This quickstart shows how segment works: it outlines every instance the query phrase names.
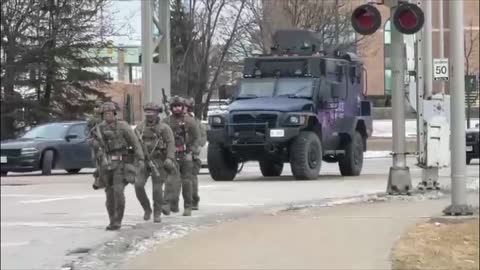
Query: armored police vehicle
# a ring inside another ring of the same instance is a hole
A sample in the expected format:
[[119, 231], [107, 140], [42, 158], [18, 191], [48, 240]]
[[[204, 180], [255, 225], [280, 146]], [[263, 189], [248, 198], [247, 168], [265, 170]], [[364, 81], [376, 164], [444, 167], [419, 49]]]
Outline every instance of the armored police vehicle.
[[319, 40], [313, 32], [294, 30], [276, 32], [273, 39], [275, 44], [270, 55], [264, 55], [245, 59], [243, 78], [226, 114], [209, 115], [208, 148], [208, 167], [212, 178], [217, 181], [229, 181], [234, 179], [239, 169], [239, 164], [249, 161], [258, 161], [263, 175], [267, 177], [280, 176], [285, 163], [289, 162], [294, 178], [301, 180], [318, 179], [322, 161], [338, 162], [341, 174], [345, 176], [356, 176], [361, 173], [366, 142], [372, 131], [371, 103], [365, 100], [366, 74], [361, 59], [352, 53], [326, 53], [319, 50]]

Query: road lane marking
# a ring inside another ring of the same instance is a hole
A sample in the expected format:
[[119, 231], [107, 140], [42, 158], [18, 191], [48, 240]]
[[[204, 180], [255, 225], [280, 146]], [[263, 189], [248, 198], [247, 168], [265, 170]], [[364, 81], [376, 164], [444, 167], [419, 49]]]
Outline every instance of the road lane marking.
[[41, 203], [57, 201], [68, 200], [79, 200], [96, 197], [101, 198], [105, 197], [102, 195], [81, 195], [83, 196], [78, 196], [60, 197], [50, 198], [46, 199], [30, 200], [24, 201], [20, 201], [20, 203], [27, 204]]
[[10, 242], [2, 243], [0, 244], [1, 248], [10, 247], [14, 247], [27, 245], [31, 242], [25, 241], [23, 242]]

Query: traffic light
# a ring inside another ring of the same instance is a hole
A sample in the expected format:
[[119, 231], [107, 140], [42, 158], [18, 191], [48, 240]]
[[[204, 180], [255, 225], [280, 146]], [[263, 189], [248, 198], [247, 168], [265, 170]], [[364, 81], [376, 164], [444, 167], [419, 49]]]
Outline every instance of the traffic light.
[[393, 16], [393, 23], [395, 27], [400, 33], [405, 34], [414, 34], [420, 30], [423, 26], [424, 22], [424, 14], [422, 10], [416, 5], [411, 3], [401, 3], [397, 8]]
[[370, 35], [376, 32], [381, 25], [381, 15], [379, 11], [375, 6], [369, 4], [365, 4], [358, 7], [354, 10], [352, 14], [351, 19], [352, 26], [357, 33], [364, 35]]
[[[398, 1], [398, 5], [391, 19], [394, 26], [401, 34], [414, 34], [422, 28], [424, 23], [424, 13], [417, 5], [402, 1]], [[357, 7], [353, 12], [351, 18], [352, 28], [358, 33], [362, 35], [370, 35], [376, 32], [382, 24], [382, 19], [379, 11], [373, 4], [364, 4]]]

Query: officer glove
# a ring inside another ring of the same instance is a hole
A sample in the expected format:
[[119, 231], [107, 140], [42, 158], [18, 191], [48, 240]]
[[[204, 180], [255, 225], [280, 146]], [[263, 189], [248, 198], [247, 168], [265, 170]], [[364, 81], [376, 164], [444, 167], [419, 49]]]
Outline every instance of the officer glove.
[[185, 153], [185, 160], [188, 161], [193, 161], [193, 157], [191, 153], [187, 153], [186, 155]]
[[176, 168], [176, 165], [174, 161], [169, 158], [167, 158], [164, 162], [164, 166], [166, 170], [170, 173], [174, 172]]

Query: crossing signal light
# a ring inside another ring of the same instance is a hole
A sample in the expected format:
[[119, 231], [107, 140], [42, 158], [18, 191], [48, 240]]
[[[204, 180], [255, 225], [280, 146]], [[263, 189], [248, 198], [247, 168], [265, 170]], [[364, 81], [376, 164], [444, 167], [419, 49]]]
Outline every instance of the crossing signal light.
[[365, 4], [358, 7], [354, 10], [352, 14], [351, 19], [352, 26], [356, 32], [362, 35], [370, 35], [374, 33], [378, 30], [381, 25], [381, 15], [378, 9], [372, 5], [368, 4]]
[[393, 23], [396, 28], [400, 33], [405, 34], [414, 34], [420, 30], [423, 26], [424, 22], [424, 14], [422, 10], [416, 5], [411, 3], [403, 3], [399, 5], [393, 15]]

